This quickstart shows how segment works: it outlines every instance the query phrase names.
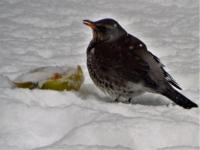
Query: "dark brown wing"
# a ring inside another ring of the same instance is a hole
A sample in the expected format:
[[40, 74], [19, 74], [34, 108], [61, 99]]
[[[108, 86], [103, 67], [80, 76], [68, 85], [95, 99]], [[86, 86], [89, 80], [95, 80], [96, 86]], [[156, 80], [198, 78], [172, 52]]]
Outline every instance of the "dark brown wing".
[[180, 90], [182, 90], [182, 89], [178, 84], [172, 77], [167, 71], [166, 73], [166, 69], [165, 71], [164, 66], [161, 62], [159, 58], [154, 55], [150, 52], [149, 51], [150, 54], [157, 63], [160, 64], [160, 67], [163, 72], [165, 79], [172, 85]]
[[[147, 84], [152, 86], [152, 84], [154, 88], [158, 88], [159, 86], [160, 85], [165, 84], [166, 81], [170, 84], [181, 90], [181, 89], [177, 82], [172, 78], [170, 74], [165, 71], [164, 66], [161, 62], [160, 59], [147, 50], [147, 49], [144, 43], [135, 37], [131, 35], [129, 35], [129, 40], [128, 45], [134, 45], [134, 50], [133, 48], [131, 53], [130, 48], [128, 48], [128, 52], [133, 54], [132, 58], [135, 59], [135, 57], [140, 57], [138, 58], [137, 58], [139, 61], [132, 62], [138, 65], [138, 67], [142, 67], [144, 69], [146, 68], [143, 66], [148, 66], [149, 68], [148, 72], [146, 72], [147, 74], [145, 79]], [[147, 65], [144, 65], [145, 64]]]
[[159, 89], [159, 85], [156, 81], [152, 79], [150, 75], [151, 69], [148, 63], [144, 61], [144, 59], [135, 53], [130, 53], [128, 52], [127, 56], [122, 59], [121, 60], [121, 65], [120, 65], [117, 67], [113, 67], [113, 68], [117, 73], [118, 71], [119, 76], [122, 77], [128, 81], [141, 84], [141, 83], [145, 85], [145, 86], [155, 90]]

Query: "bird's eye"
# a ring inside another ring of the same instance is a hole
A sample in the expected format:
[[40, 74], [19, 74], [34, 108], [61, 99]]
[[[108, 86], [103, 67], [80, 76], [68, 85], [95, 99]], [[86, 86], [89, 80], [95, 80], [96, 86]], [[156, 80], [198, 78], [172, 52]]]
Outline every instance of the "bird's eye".
[[114, 25], [114, 28], [118, 27], [117, 26], [116, 22]]
[[98, 28], [102, 31], [106, 31], [106, 27], [102, 26]]

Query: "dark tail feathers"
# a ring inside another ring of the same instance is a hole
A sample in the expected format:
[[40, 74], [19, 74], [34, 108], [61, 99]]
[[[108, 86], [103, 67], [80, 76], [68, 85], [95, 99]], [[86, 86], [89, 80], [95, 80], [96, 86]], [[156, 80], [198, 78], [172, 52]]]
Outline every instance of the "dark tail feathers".
[[170, 99], [175, 103], [178, 105], [179, 105], [187, 109], [190, 109], [194, 107], [198, 107], [198, 105], [193, 102], [183, 95], [171, 87], [169, 88], [164, 92], [162, 94]]

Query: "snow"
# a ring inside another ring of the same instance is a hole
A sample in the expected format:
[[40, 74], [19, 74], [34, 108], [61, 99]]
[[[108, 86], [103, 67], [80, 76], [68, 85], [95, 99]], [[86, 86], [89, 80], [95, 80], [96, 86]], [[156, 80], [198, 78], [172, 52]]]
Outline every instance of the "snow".
[[[99, 1], [85, 0], [41, 0], [0, 0], [0, 79], [1, 83], [0, 88], [0, 149], [5, 150], [195, 150], [200, 149], [199, 140], [199, 108], [187, 110], [172, 104], [169, 100], [159, 95], [151, 94], [146, 94], [136, 99], [134, 104], [113, 103], [109, 102], [110, 99], [95, 87], [89, 77], [86, 66], [86, 49], [91, 37], [91, 31], [81, 23], [83, 19], [87, 19], [96, 20], [107, 17], [115, 18], [130, 33], [136, 36], [146, 43], [149, 50], [159, 57], [166, 66], [167, 71], [173, 76], [183, 89], [182, 93], [191, 99], [199, 105], [199, 27], [198, 0], [113, 0], [108, 1], [104, 0]], [[41, 90], [13, 89], [9, 79], [13, 80], [31, 70], [42, 67], [52, 66], [75, 65], [79, 64], [83, 67], [85, 75], [85, 82], [79, 92], [61, 92], [46, 90]]]

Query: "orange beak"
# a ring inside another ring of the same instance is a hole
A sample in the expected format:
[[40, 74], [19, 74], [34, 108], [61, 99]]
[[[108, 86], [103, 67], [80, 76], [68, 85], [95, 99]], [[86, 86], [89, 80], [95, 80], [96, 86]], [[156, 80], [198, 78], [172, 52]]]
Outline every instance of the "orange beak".
[[83, 20], [83, 24], [87, 25], [88, 26], [94, 30], [97, 29], [97, 28], [94, 22], [93, 22], [89, 20]]

